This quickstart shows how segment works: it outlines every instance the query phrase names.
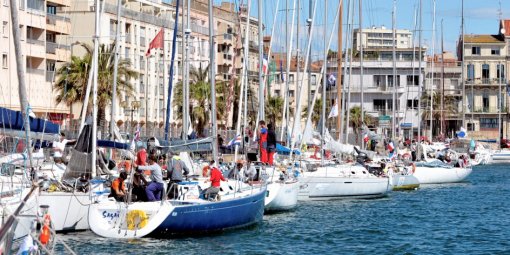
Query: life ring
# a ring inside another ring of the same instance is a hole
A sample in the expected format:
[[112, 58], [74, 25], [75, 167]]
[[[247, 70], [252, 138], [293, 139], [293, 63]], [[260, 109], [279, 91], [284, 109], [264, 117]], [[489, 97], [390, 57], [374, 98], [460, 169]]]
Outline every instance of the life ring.
[[410, 153], [406, 153], [402, 155], [403, 159], [407, 160], [411, 158], [411, 154]]
[[145, 212], [146, 211], [138, 210], [130, 210], [126, 216], [127, 229], [131, 230], [140, 229], [144, 228], [147, 224], [148, 222], [148, 218]]

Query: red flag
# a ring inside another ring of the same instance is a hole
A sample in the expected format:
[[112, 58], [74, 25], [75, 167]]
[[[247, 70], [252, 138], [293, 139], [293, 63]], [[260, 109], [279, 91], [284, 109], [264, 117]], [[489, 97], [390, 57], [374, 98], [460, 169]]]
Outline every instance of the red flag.
[[162, 49], [164, 46], [164, 30], [162, 27], [161, 29], [151, 42], [150, 41], [149, 47], [146, 53], [146, 56], [149, 56], [151, 52], [151, 49]]

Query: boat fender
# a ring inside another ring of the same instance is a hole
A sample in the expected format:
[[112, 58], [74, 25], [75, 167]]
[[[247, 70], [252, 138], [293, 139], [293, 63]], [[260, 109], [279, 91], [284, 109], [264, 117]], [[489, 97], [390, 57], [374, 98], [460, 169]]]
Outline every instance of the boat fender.
[[416, 166], [415, 163], [411, 163], [412, 170], [411, 174], [414, 174], [416, 170]]
[[43, 219], [44, 224], [41, 231], [39, 238], [39, 241], [42, 243], [40, 244], [46, 245], [48, 244], [51, 237], [50, 228], [50, 226], [51, 218], [49, 214], [46, 214]]
[[130, 210], [126, 216], [127, 229], [131, 230], [140, 229], [144, 228], [147, 224], [148, 222], [148, 218], [145, 212], [146, 211], [138, 210]]

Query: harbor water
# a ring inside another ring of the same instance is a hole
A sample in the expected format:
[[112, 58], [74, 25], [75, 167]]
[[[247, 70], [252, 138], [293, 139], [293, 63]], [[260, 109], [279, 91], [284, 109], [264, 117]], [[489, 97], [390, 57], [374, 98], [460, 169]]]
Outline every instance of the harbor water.
[[[418, 190], [410, 192], [391, 192], [387, 198], [368, 200], [345, 200], [299, 203], [297, 208], [291, 212], [267, 215], [260, 224], [247, 228], [206, 236], [165, 239], [147, 238], [135, 240], [107, 239], [99, 237], [90, 232], [84, 232], [58, 235], [79, 254], [271, 254], [510, 254], [510, 165], [487, 165], [476, 167], [467, 180], [461, 183], [441, 185], [424, 185]], [[60, 244], [56, 249], [61, 253], [66, 253]]]

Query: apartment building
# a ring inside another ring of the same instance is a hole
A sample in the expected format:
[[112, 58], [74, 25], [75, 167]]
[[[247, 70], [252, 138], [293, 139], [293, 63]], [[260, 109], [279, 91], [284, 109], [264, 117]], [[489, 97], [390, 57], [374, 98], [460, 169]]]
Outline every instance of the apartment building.
[[[151, 130], [163, 126], [165, 118], [169, 80], [168, 71], [170, 67], [175, 8], [160, 1], [124, 1], [121, 7], [119, 48], [120, 58], [130, 60], [132, 69], [139, 72], [139, 77], [130, 81], [135, 90], [132, 95], [123, 94], [113, 103], [118, 106], [114, 115], [116, 123], [122, 129], [132, 130], [134, 124], [140, 124], [144, 128]], [[74, 1], [69, 10], [72, 23], [82, 25], [75, 25], [71, 35], [72, 40], [92, 44], [92, 35], [94, 35], [94, 25], [87, 26], [82, 24], [94, 24], [94, 1]], [[106, 44], [114, 43], [117, 27], [117, 0], [105, 0], [103, 14], [100, 20], [100, 44]], [[163, 28], [164, 33], [164, 49], [152, 49], [150, 56], [145, 56], [150, 43]], [[174, 85], [176, 85], [180, 70], [180, 62], [176, 62], [174, 70]], [[72, 55], [83, 55], [85, 51], [79, 46], [74, 46]], [[110, 121], [111, 107], [106, 110], [106, 119]], [[181, 48], [177, 46], [176, 50], [179, 55]]]
[[[504, 31], [500, 30], [500, 33], [492, 35], [466, 35], [460, 40], [459, 47], [460, 54], [464, 56], [464, 76], [466, 95], [466, 108], [465, 115], [467, 128], [473, 138], [488, 138], [493, 139], [498, 137], [500, 127], [503, 134], [508, 132], [508, 120], [507, 71], [507, 67], [508, 45]], [[462, 50], [462, 39], [464, 42], [464, 47]]]
[[[363, 28], [361, 34], [358, 29], [354, 29], [354, 35], [353, 48], [359, 51], [361, 45], [365, 48], [393, 48], [393, 30], [387, 28], [383, 26], [379, 27], [375, 27], [368, 28]], [[396, 39], [395, 41], [396, 47], [400, 49], [405, 48], [412, 48], [413, 46], [412, 32], [410, 30], [400, 29], [396, 29]]]
[[[64, 125], [69, 115], [69, 107], [64, 104], [55, 104], [56, 93], [53, 89], [54, 74], [59, 65], [70, 60], [70, 43], [66, 38], [71, 32], [71, 22], [65, 11], [71, 4], [71, 0], [19, 0], [18, 5], [18, 11], [20, 28], [20, 41], [23, 58], [22, 60], [25, 71], [24, 79], [27, 87], [28, 101], [33, 112], [39, 117], [45, 118]], [[18, 81], [11, 20], [9, 1], [1, 1], [0, 6], [0, 22], [2, 26], [0, 37], [0, 52], [2, 56], [2, 65], [0, 69], [0, 98], [0, 106], [16, 110], [20, 110], [20, 102], [18, 92]]]

